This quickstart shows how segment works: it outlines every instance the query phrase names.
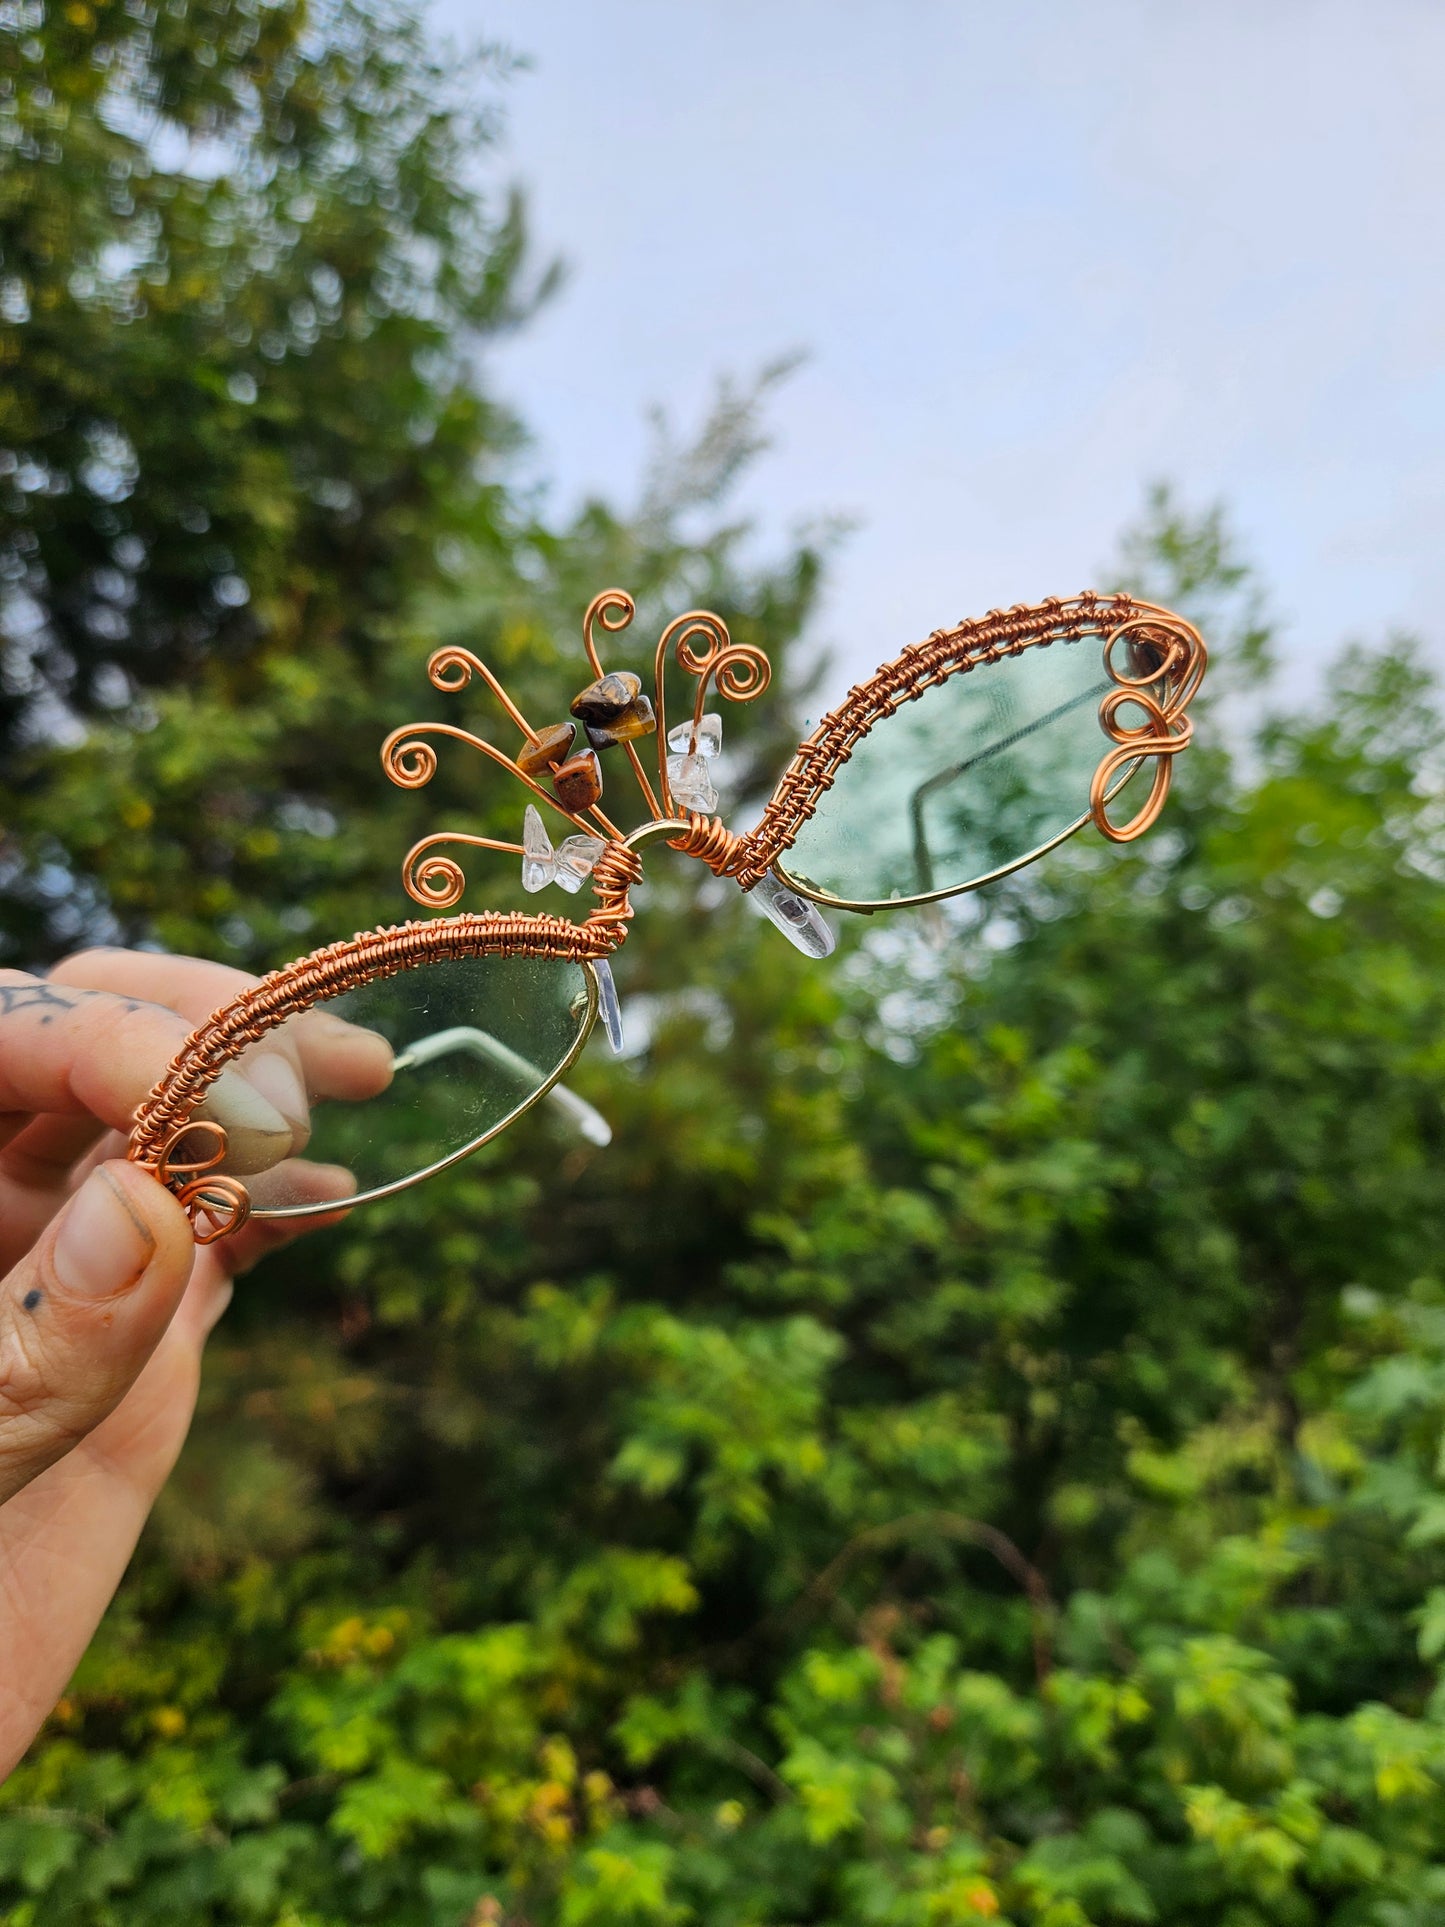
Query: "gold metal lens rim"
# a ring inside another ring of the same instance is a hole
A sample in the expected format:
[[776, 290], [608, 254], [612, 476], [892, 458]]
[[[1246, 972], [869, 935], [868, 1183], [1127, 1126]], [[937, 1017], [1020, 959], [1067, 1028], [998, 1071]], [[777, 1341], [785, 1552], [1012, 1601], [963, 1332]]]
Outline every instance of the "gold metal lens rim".
[[[405, 1191], [459, 1162], [508, 1129], [546, 1096], [577, 1060], [597, 1020], [601, 991], [592, 959], [575, 959], [585, 974], [588, 1003], [577, 1037], [564, 1058], [532, 1095], [487, 1130], [444, 1157], [403, 1178], [340, 1200], [289, 1206], [251, 1206], [251, 1219], [273, 1221], [328, 1216]], [[546, 960], [564, 962], [571, 959]]]
[[[921, 895], [874, 900], [851, 899], [830, 894], [817, 885], [806, 883], [792, 875], [779, 860], [772, 867], [780, 879], [799, 894], [824, 907], [871, 914], [877, 911], [921, 906], [975, 891], [1014, 873], [1046, 855], [1074, 836], [1092, 821], [1091, 813], [1087, 808], [1082, 815], [1053, 837], [1003, 866], [965, 882]], [[1121, 771], [1118, 779], [1109, 791], [1107, 800], [1112, 801], [1138, 773], [1145, 759], [1142, 755]]]

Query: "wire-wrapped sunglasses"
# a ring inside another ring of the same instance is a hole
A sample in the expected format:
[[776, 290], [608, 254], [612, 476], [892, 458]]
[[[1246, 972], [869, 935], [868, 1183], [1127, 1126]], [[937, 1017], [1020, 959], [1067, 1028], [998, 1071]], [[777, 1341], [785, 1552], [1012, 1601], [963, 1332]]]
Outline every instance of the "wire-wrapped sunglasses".
[[[520, 857], [525, 890], [591, 888], [596, 904], [582, 923], [551, 914], [468, 912], [361, 933], [274, 971], [196, 1029], [137, 1114], [127, 1154], [175, 1192], [202, 1243], [233, 1232], [248, 1218], [310, 1217], [400, 1191], [473, 1152], [546, 1098], [595, 1144], [610, 1140], [605, 1120], [561, 1081], [600, 1015], [614, 1050], [623, 1049], [622, 1021], [608, 960], [625, 940], [644, 847], [658, 839], [736, 883], [799, 950], [820, 958], [835, 946], [819, 907], [868, 912], [935, 901], [974, 889], [1031, 862], [1092, 822], [1111, 842], [1133, 841], [1155, 823], [1169, 792], [1174, 759], [1192, 740], [1188, 709], [1204, 677], [1207, 650], [1195, 628], [1174, 613], [1129, 597], [1088, 594], [995, 613], [928, 636], [856, 686], [798, 747], [754, 828], [738, 835], [716, 813], [721, 719], [706, 698], [749, 703], [765, 691], [772, 671], [762, 651], [732, 642], [721, 617], [697, 610], [670, 622], [656, 645], [651, 698], [636, 674], [604, 667], [596, 634], [622, 632], [636, 613], [629, 595], [609, 589], [587, 608], [582, 637], [593, 675], [562, 721], [534, 728], [481, 658], [458, 646], [437, 650], [428, 665], [434, 687], [457, 696], [475, 680], [488, 690], [521, 740], [512, 754], [460, 723], [428, 722], [393, 731], [381, 748], [382, 767], [396, 785], [420, 789], [438, 769], [436, 740], [461, 743], [506, 769], [528, 792], [520, 844], [457, 831], [425, 837], [405, 857], [402, 881], [416, 903], [450, 911], [467, 886], [456, 852], [468, 847]], [[208, 1095], [231, 1064], [244, 1076], [253, 1054], [281, 1050], [300, 1074], [312, 1108], [304, 1127], [258, 1103], [251, 1125], [229, 1106], [230, 1129], [208, 1114]], [[603, 809], [602, 757], [619, 749], [639, 792], [646, 820], [626, 832]], [[689, 715], [669, 729], [665, 685], [670, 663], [695, 682]], [[656, 737], [655, 788], [637, 747]]]

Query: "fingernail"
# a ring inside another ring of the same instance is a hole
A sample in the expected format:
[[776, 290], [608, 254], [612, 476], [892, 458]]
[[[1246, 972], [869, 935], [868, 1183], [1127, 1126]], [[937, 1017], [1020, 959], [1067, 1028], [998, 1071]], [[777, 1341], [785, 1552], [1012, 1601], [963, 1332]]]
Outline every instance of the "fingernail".
[[305, 1024], [316, 1031], [340, 1038], [356, 1035], [371, 1036], [376, 1034], [364, 1030], [333, 1012], [318, 1008], [305, 1012]]
[[54, 1274], [64, 1290], [81, 1298], [103, 1298], [131, 1288], [141, 1278], [155, 1250], [155, 1238], [123, 1192], [104, 1169], [95, 1170], [69, 1204], [62, 1218], [52, 1256]]
[[310, 1128], [308, 1101], [300, 1079], [290, 1060], [278, 1052], [268, 1051], [249, 1054], [238, 1067], [239, 1074], [286, 1119], [300, 1143], [304, 1143]]
[[390, 1082], [394, 1064], [394, 1052], [390, 1043], [380, 1034], [324, 1011], [311, 1011], [305, 1017], [311, 1046], [320, 1045], [323, 1053], [317, 1066], [317, 1074], [330, 1083], [356, 1084], [362, 1088], [358, 1094], [376, 1094]]
[[295, 1133], [285, 1117], [248, 1080], [229, 1067], [222, 1071], [194, 1115], [212, 1120], [225, 1128], [228, 1142], [224, 1170], [240, 1176], [268, 1169], [291, 1154]]

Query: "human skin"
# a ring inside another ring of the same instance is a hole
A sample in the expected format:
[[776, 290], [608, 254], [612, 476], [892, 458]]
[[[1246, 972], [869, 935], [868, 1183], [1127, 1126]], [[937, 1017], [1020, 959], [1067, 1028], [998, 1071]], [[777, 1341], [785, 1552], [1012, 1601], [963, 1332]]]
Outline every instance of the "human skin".
[[[185, 958], [96, 949], [67, 959], [44, 978], [0, 970], [0, 1457], [0, 1779], [12, 1770], [68, 1683], [128, 1564], [147, 1515], [182, 1447], [194, 1409], [204, 1344], [231, 1297], [233, 1279], [299, 1232], [291, 1223], [251, 1222], [232, 1238], [201, 1248], [175, 1198], [122, 1154], [132, 1115], [194, 1026], [255, 980], [227, 967]], [[360, 1099], [386, 1086], [391, 1055], [381, 1038], [315, 1013], [296, 1021], [213, 1088], [207, 1112], [227, 1127], [241, 1168], [261, 1169], [303, 1149], [310, 1129], [307, 1093]], [[298, 1165], [319, 1200], [344, 1196], [350, 1179], [332, 1167]]]

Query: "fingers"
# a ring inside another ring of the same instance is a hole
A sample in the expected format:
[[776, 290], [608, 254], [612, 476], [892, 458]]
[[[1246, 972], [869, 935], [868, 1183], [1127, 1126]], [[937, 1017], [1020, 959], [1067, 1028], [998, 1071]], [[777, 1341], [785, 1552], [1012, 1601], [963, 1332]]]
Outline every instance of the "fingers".
[[[385, 1089], [391, 1078], [392, 1052], [385, 1039], [322, 1008], [294, 1016], [247, 1051], [237, 1063], [244, 1076], [296, 1127], [296, 1150], [304, 1146], [309, 1098], [365, 1099]], [[195, 959], [116, 950], [92, 950], [66, 959], [51, 972], [50, 980], [167, 1004], [196, 1025], [259, 981], [236, 969]]]
[[0, 1282], [0, 1503], [98, 1426], [119, 1404], [157, 1346], [184, 1294], [194, 1255], [190, 1226], [176, 1201], [152, 1177], [122, 1160], [113, 1160], [95, 1169], [30, 1252]]
[[8, 970], [0, 973], [0, 1113], [8, 1117], [8, 1137], [31, 1115], [48, 1113], [71, 1118], [93, 1118], [116, 1128], [125, 1128], [136, 1105], [188, 1035], [188, 1025], [175, 1013], [125, 997], [100, 997]]
[[[309, 1110], [301, 1065], [292, 1047], [269, 1037], [246, 1053], [248, 1063], [239, 1076], [263, 1100], [261, 1105], [247, 1103], [247, 1092], [236, 1087], [237, 1072], [222, 1073], [227, 1087], [213, 1086], [199, 1114], [222, 1123], [239, 1135], [228, 1147], [227, 1169], [242, 1175], [265, 1168], [304, 1145], [310, 1130]], [[108, 949], [79, 952], [54, 966], [48, 980], [52, 985], [71, 986], [166, 1006], [186, 1021], [187, 1033], [256, 984], [257, 978], [234, 968], [196, 959]]]
[[[0, 972], [0, 1172], [7, 1180], [3, 1231], [7, 1249], [16, 1250], [48, 1219], [63, 1191], [70, 1164], [105, 1126], [128, 1134], [134, 1113], [190, 1033], [186, 1019], [171, 1011], [127, 997], [52, 984], [13, 972]], [[246, 1168], [261, 1168], [289, 1155], [296, 1141], [292, 1125], [245, 1077], [228, 1067], [209, 1094], [212, 1115], [226, 1127]]]
[[224, 1262], [235, 1272], [247, 1270], [257, 1259], [284, 1239], [342, 1221], [347, 1204], [358, 1188], [354, 1174], [344, 1167], [300, 1159], [288, 1159], [247, 1185], [254, 1209], [307, 1207], [305, 1219], [264, 1219], [252, 1216], [239, 1233], [219, 1241], [212, 1249], [221, 1254]]
[[[151, 1506], [176, 1461], [192, 1418], [205, 1340], [231, 1297], [231, 1276], [302, 1233], [301, 1223], [252, 1221], [237, 1237], [195, 1252], [184, 1232], [184, 1257], [191, 1273], [178, 1307], [136, 1380], [117, 1405], [80, 1443], [0, 1506], [0, 1645], [6, 1654], [6, 1692], [0, 1695], [0, 1780], [23, 1754], [76, 1668], [126, 1567]], [[149, 1185], [163, 1214], [180, 1214], [160, 1185], [121, 1164], [117, 1182]], [[350, 1181], [347, 1173], [316, 1176], [317, 1197], [337, 1196]], [[12, 1301], [0, 1288], [0, 1315]], [[144, 1278], [133, 1292], [155, 1290]]]
[[180, 1452], [195, 1405], [203, 1341], [231, 1295], [230, 1280], [207, 1253], [199, 1253], [180, 1307], [125, 1399], [82, 1442], [0, 1507], [0, 1644], [5, 1652], [6, 1691], [0, 1695], [0, 1780], [17, 1764], [75, 1671], [128, 1564], [152, 1504]]
[[[75, 1161], [98, 1157], [106, 1126], [128, 1134], [132, 1117], [197, 1023], [256, 981], [243, 973], [197, 960], [118, 951], [92, 951], [64, 961], [47, 981], [0, 971], [0, 1179], [0, 1266], [35, 1239], [66, 1194]], [[225, 1067], [208, 1091], [197, 1114], [225, 1126], [228, 1142], [225, 1169], [245, 1178], [269, 1171], [305, 1147], [311, 1134], [310, 1097], [364, 1099], [387, 1087], [392, 1074], [392, 1053], [385, 1040], [326, 1011], [309, 1011], [291, 1020]]]
[[356, 1101], [377, 1095], [389, 1086], [393, 1072], [393, 1047], [380, 1034], [350, 1022], [324, 1009], [313, 1009], [291, 1019], [282, 1029], [293, 1033], [312, 1095]]
[[256, 984], [257, 977], [231, 966], [195, 958], [112, 948], [97, 948], [74, 953], [55, 964], [47, 974], [50, 982], [145, 999], [172, 1008], [194, 1026]]
[[[128, 1131], [136, 1109], [190, 1034], [191, 1025], [176, 1012], [124, 995], [97, 994], [6, 971], [0, 973], [0, 1120], [0, 1129], [16, 1159], [45, 1158], [54, 1145], [71, 1145], [83, 1133], [30, 1131], [29, 1119], [47, 1116]], [[243, 1090], [229, 1084], [219, 1100], [239, 1124], [291, 1142], [286, 1118], [244, 1079]], [[223, 1071], [220, 1083], [237, 1074]]]

